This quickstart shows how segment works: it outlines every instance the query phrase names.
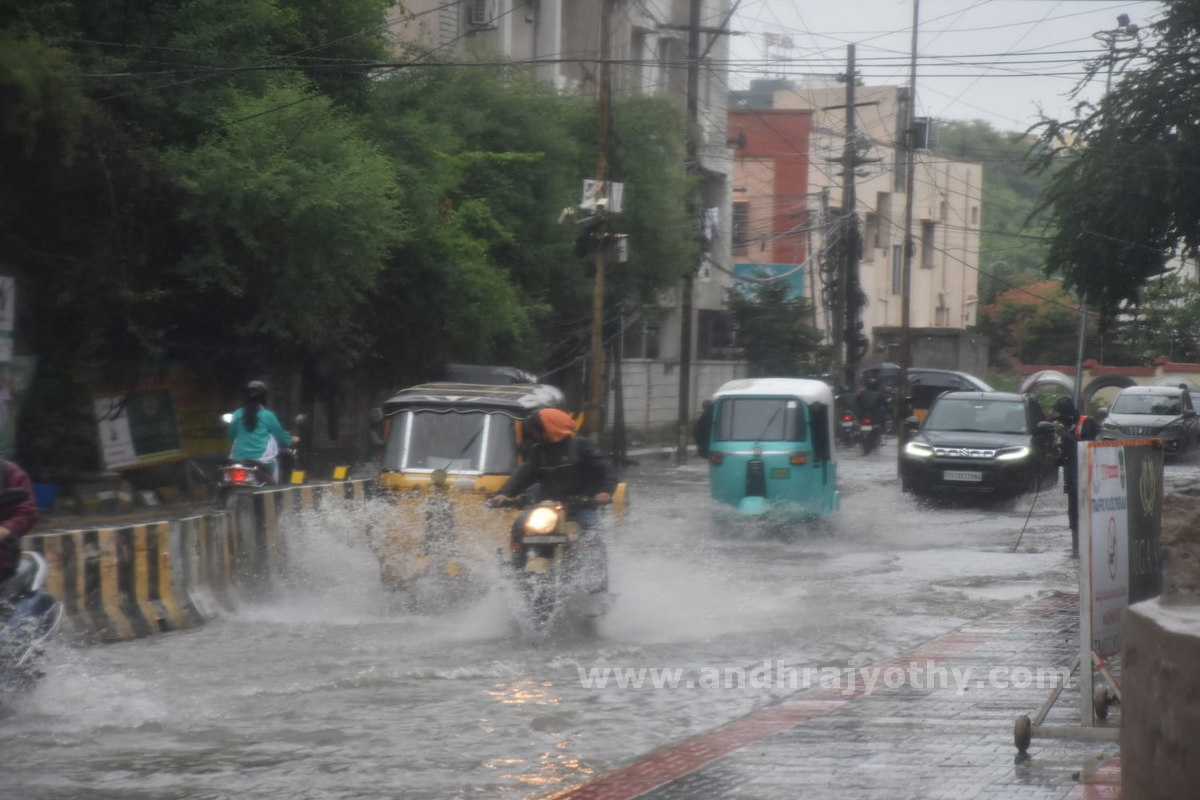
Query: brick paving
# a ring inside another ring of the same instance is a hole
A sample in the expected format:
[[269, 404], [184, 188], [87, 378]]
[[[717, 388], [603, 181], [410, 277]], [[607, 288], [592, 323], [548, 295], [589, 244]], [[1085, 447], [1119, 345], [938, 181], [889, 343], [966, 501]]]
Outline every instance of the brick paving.
[[[1074, 595], [1053, 594], [1003, 613], [980, 619], [878, 665], [881, 675], [917, 666], [947, 670], [951, 680], [896, 680], [892, 689], [879, 683], [869, 693], [862, 684], [799, 691], [776, 704], [682, 742], [662, 748], [625, 767], [554, 796], [558, 800], [694, 800], [698, 799], [775, 800], [802, 798], [870, 800], [1111, 800], [1120, 797], [1120, 771], [1117, 742], [1042, 737], [1036, 732], [1026, 754], [1018, 755], [1012, 731], [1018, 715], [1034, 716], [1054, 685], [1036, 683], [1037, 670], [1068, 669], [1078, 649], [1078, 603]], [[1077, 728], [1080, 719], [1078, 678], [1074, 675], [1042, 724]], [[1003, 687], [988, 678], [995, 668], [1011, 683], [1022, 684], [1029, 669], [1029, 685]], [[1108, 712], [1107, 727], [1119, 726], [1118, 705]], [[970, 679], [962, 690], [952, 676], [964, 676], [969, 668]]]

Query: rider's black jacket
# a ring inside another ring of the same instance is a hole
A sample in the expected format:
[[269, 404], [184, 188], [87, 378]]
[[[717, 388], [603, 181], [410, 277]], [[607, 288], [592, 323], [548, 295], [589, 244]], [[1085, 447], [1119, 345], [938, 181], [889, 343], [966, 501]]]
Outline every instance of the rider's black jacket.
[[611, 459], [601, 453], [592, 441], [583, 437], [573, 436], [556, 443], [538, 443], [531, 450], [527, 459], [499, 490], [498, 494], [510, 497], [517, 497], [535, 483], [539, 484], [539, 499], [565, 501], [571, 497], [586, 496], [590, 497], [600, 493], [614, 493], [617, 483], [616, 469]]

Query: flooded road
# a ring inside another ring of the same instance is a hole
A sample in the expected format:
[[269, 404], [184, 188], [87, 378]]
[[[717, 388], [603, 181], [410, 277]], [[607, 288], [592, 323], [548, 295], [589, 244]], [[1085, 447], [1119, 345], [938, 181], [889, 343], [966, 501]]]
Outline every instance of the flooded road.
[[494, 577], [491, 590], [470, 606], [417, 615], [393, 610], [379, 585], [377, 564], [360, 536], [366, 519], [319, 520], [289, 534], [296, 579], [285, 592], [196, 629], [123, 644], [60, 651], [47, 680], [0, 721], [0, 746], [6, 754], [5, 797], [67, 800], [196, 798], [543, 797], [620, 766], [645, 752], [724, 723], [795, 691], [782, 680], [741, 681], [760, 667], [825, 668], [876, 663], [976, 618], [1049, 591], [1077, 589], [1061, 488], [995, 508], [922, 509], [900, 494], [893, 445], [866, 458], [851, 453], [841, 460], [842, 509], [828, 527], [767, 536], [714, 524], [702, 460], [679, 467], [650, 459], [626, 471], [632, 502], [629, 522], [610, 544], [612, 610], [591, 629], [583, 622], [537, 637], [517, 625], [518, 609]]

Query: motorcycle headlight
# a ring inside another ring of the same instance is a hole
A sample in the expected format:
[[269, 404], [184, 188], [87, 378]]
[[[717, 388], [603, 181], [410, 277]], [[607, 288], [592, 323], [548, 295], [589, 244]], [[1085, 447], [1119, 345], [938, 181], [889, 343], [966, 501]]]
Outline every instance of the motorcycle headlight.
[[532, 510], [524, 525], [526, 534], [541, 535], [552, 533], [557, 526], [559, 517], [558, 513], [554, 508], [546, 507], [539, 507]]
[[917, 458], [927, 458], [933, 456], [933, 448], [926, 444], [919, 442], [908, 442], [905, 446], [905, 451], [906, 455]]
[[1027, 446], [1022, 446], [1018, 447], [1008, 448], [999, 451], [995, 458], [1002, 461], [1023, 459], [1029, 455], [1032, 450]]

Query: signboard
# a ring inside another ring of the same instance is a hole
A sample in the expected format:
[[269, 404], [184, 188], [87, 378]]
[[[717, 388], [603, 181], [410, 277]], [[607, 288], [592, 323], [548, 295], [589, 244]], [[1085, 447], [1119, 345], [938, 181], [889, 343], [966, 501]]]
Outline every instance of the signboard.
[[582, 199], [579, 207], [583, 210], [594, 211], [599, 200], [604, 199], [608, 213], [620, 213], [623, 209], [623, 196], [624, 184], [619, 182], [604, 182], [586, 178], [583, 182]]
[[182, 447], [173, 400], [169, 389], [155, 389], [96, 398], [94, 408], [99, 431], [103, 459], [107, 469], [118, 470], [185, 459], [185, 453]]
[[1163, 496], [1163, 452], [1161, 440], [1079, 442], [1080, 599], [1080, 656], [1085, 678], [1083, 687], [1084, 720], [1091, 719], [1091, 664], [1120, 652], [1128, 604], [1159, 595], [1162, 585], [1160, 532]]
[[804, 265], [790, 264], [748, 263], [736, 263], [732, 265], [737, 276], [750, 280], [741, 282], [739, 288], [744, 289], [745, 283], [760, 282], [764, 279], [779, 278], [789, 285], [788, 299], [794, 299], [804, 297], [805, 293], [804, 287], [805, 273]]

